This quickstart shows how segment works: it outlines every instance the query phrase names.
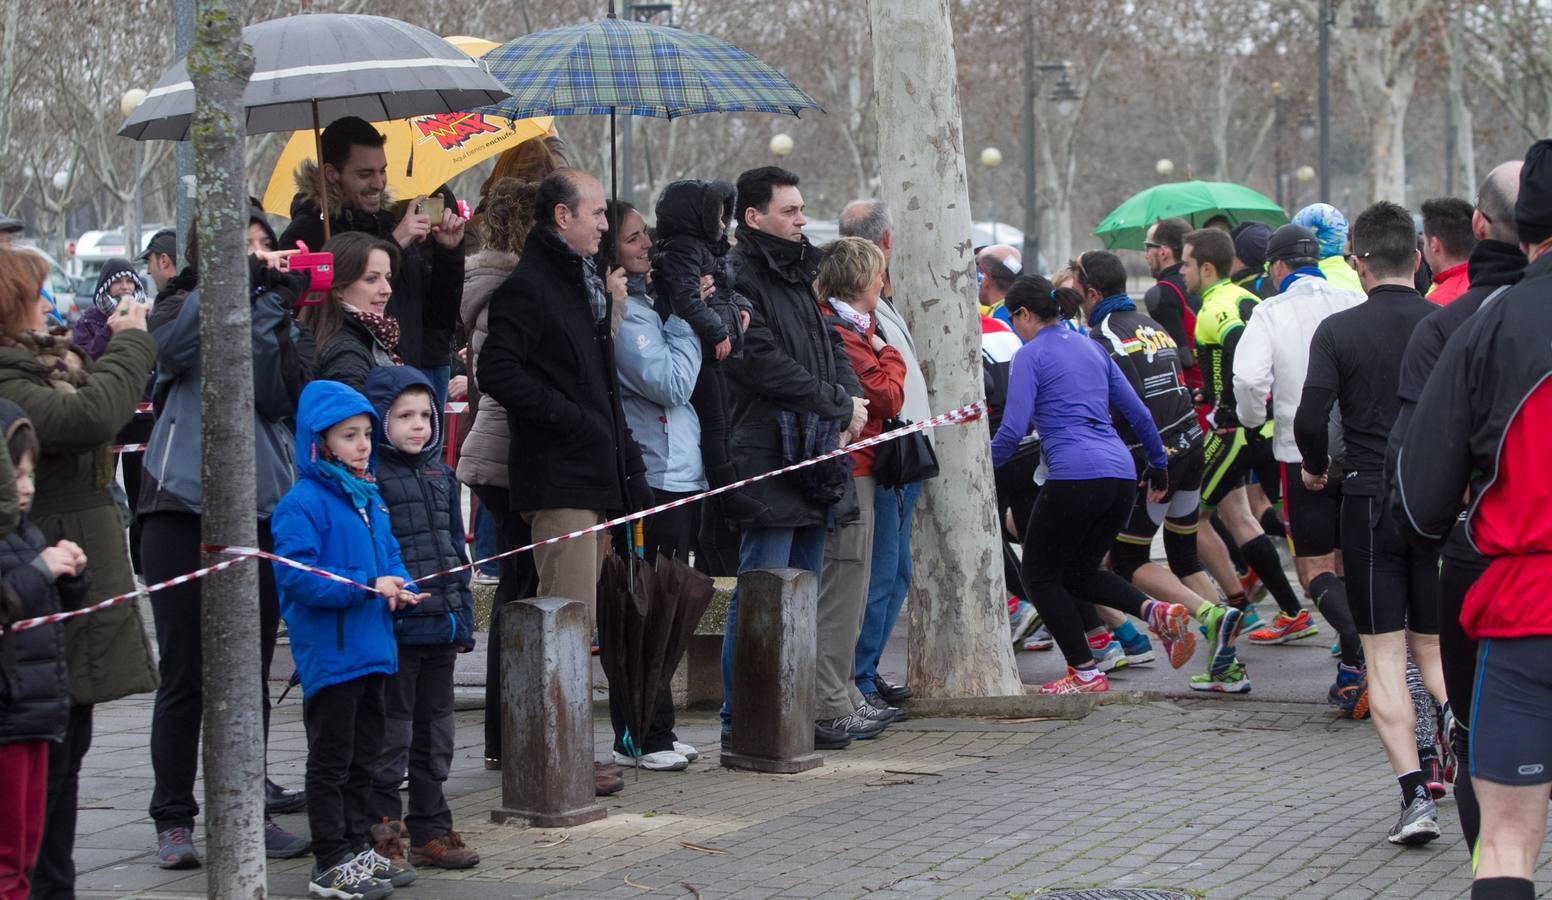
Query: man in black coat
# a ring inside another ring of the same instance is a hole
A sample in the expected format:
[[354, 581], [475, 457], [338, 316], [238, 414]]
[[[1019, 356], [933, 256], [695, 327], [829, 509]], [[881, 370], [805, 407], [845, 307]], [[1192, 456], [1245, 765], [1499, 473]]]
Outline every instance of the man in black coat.
[[[533, 540], [540, 541], [599, 524], [610, 511], [646, 508], [654, 503], [639, 449], [628, 430], [620, 403], [609, 312], [611, 296], [625, 300], [624, 270], [610, 272], [607, 291], [593, 259], [608, 228], [603, 190], [597, 179], [576, 169], [560, 169], [542, 181], [534, 203], [539, 213], [516, 269], [491, 296], [488, 337], [477, 360], [477, 383], [507, 411], [513, 437], [509, 451], [511, 509], [530, 524]], [[594, 614], [597, 582], [609, 539], [606, 532], [535, 549], [539, 595], [580, 600]]]
[[[812, 286], [820, 255], [801, 233], [806, 221], [797, 175], [776, 167], [762, 167], [742, 173], [737, 184], [736, 218], [739, 226], [733, 258], [735, 288], [754, 305], [741, 356], [729, 359], [732, 385], [733, 457], [740, 478], [780, 468], [784, 461], [780, 413], [807, 414], [838, 425], [845, 443], [859, 433], [866, 420], [866, 401], [837, 334], [823, 320]], [[811, 496], [801, 472], [762, 481], [743, 490], [765, 510], [743, 522], [738, 572], [761, 568], [799, 568], [820, 574], [831, 504]], [[722, 661], [724, 736], [731, 720], [733, 647], [738, 598], [736, 592], [729, 605]], [[849, 743], [844, 734], [815, 735], [819, 746]]]
[[[386, 311], [400, 322], [400, 340], [396, 351], [405, 363], [421, 370], [433, 384], [439, 407], [445, 402], [452, 354], [452, 335], [458, 320], [464, 280], [463, 221], [452, 209], [445, 209], [438, 223], [419, 211], [425, 195], [412, 199], [401, 219], [388, 207], [386, 137], [362, 119], [346, 116], [330, 124], [321, 135], [323, 181], [327, 185], [331, 235], [358, 230], [395, 242], [401, 249], [401, 263], [392, 280], [392, 294]], [[324, 237], [317, 166], [309, 160], [299, 167], [295, 176], [298, 189], [291, 206], [292, 220], [278, 240], [278, 249], [294, 249], [301, 241], [314, 251], [323, 249]]]

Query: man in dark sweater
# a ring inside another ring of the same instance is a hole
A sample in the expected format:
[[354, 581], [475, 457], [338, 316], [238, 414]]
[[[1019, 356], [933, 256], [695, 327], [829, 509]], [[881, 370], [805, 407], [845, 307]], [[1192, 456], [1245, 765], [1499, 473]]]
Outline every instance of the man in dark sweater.
[[[1413, 333], [1401, 361], [1399, 390], [1400, 410], [1387, 449], [1392, 472], [1399, 459], [1417, 401], [1446, 344], [1488, 300], [1518, 282], [1528, 262], [1520, 247], [1514, 212], [1523, 162], [1516, 160], [1497, 165], [1479, 187], [1471, 226], [1477, 242], [1468, 261], [1469, 288], [1462, 295], [1428, 316]], [[1468, 848], [1475, 846], [1481, 819], [1470, 776], [1469, 737], [1478, 644], [1465, 633], [1459, 618], [1466, 594], [1489, 564], [1472, 544], [1462, 522], [1453, 528], [1442, 545], [1439, 575], [1440, 647], [1448, 715], [1454, 724], [1448, 739], [1455, 756], [1455, 798]], [[1399, 516], [1406, 515], [1397, 496], [1394, 511]], [[1427, 442], [1413, 452], [1429, 453]]]
[[1409, 648], [1430, 693], [1442, 703], [1444, 694], [1438, 642], [1437, 576], [1434, 559], [1402, 538], [1393, 517], [1385, 514], [1387, 491], [1386, 443], [1398, 415], [1397, 390], [1402, 353], [1414, 330], [1435, 308], [1417, 292], [1412, 281], [1421, 257], [1410, 212], [1384, 200], [1364, 211], [1350, 227], [1350, 256], [1369, 299], [1323, 319], [1312, 338], [1309, 366], [1295, 420], [1295, 436], [1302, 459], [1302, 480], [1309, 490], [1324, 490], [1329, 465], [1327, 424], [1332, 406], [1339, 401], [1346, 458], [1340, 530], [1350, 606], [1365, 653], [1371, 714], [1402, 791], [1402, 811], [1388, 838], [1394, 844], [1420, 844], [1439, 837], [1438, 814], [1421, 769], [1415, 733], [1416, 716], [1405, 676]]

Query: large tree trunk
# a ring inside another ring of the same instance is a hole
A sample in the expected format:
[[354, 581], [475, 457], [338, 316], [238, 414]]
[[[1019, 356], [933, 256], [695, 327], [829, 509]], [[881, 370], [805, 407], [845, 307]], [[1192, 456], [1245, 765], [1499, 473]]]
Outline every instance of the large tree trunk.
[[[197, 0], [194, 42], [187, 66], [197, 94], [192, 128], [194, 172], [203, 202], [197, 212], [201, 305], [203, 542], [216, 545], [255, 546], [257, 540], [252, 363], [244, 172], [243, 93], [253, 66], [251, 50], [240, 40], [245, 11], [236, 0]], [[209, 896], [221, 898], [263, 898], [267, 893], [263, 830], [264, 740], [260, 675], [259, 578], [255, 560], [205, 578], [202, 588], [204, 766]], [[207, 554], [206, 565], [225, 558]]]
[[[941, 412], [983, 397], [966, 172], [949, 0], [869, 0], [883, 197], [895, 211], [893, 279], [917, 345], [934, 410]], [[913, 545], [918, 575], [909, 613], [909, 682], [919, 697], [968, 697], [1017, 694], [1021, 691], [1009, 640], [989, 446], [984, 426], [974, 424], [937, 430], [934, 436], [942, 474], [928, 483]]]

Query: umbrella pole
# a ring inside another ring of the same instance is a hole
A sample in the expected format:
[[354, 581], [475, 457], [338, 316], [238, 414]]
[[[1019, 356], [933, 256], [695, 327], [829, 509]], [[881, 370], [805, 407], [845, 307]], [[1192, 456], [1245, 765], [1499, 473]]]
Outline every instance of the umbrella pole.
[[[616, 108], [611, 106], [610, 110], [611, 166], [611, 195], [617, 210], [618, 208], [619, 195], [618, 190], [618, 175], [617, 170], [618, 166], [616, 136]], [[616, 224], [611, 222], [611, 228]]]
[[[321, 132], [319, 123], [317, 102], [315, 98], [311, 103], [315, 144], [315, 167], [318, 174], [319, 184], [319, 191], [325, 243], [330, 239], [330, 217], [329, 213], [327, 183], [322, 167], [323, 163], [321, 148]], [[322, 248], [308, 248], [315, 251]]]

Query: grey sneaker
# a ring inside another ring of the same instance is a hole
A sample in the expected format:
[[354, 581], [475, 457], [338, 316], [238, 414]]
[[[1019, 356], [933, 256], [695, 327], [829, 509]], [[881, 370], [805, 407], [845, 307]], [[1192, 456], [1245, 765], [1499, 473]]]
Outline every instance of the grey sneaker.
[[1416, 798], [1402, 810], [1395, 824], [1389, 832], [1388, 841], [1394, 844], [1410, 846], [1425, 844], [1441, 836], [1437, 818], [1437, 808], [1435, 802], [1428, 798]]
[[159, 865], [165, 869], [175, 870], [199, 868], [202, 864], [194, 845], [192, 829], [180, 826], [160, 831], [157, 836]]
[[393, 892], [394, 888], [390, 882], [372, 877], [360, 863], [360, 856], [349, 858], [327, 869], [319, 869], [315, 863], [308, 885], [309, 897], [325, 900], [381, 900]]
[[271, 819], [266, 819], [264, 832], [266, 857], [272, 859], [288, 859], [300, 856], [308, 850], [310, 843], [307, 839], [287, 831]]
[[874, 693], [864, 694], [865, 707], [873, 711], [870, 717], [889, 723], [903, 721], [909, 717], [904, 709], [890, 705], [880, 694]]
[[821, 720], [819, 724], [844, 732], [851, 738], [857, 740], [869, 739], [875, 737], [884, 730], [886, 723], [863, 717], [856, 712], [829, 720]]

